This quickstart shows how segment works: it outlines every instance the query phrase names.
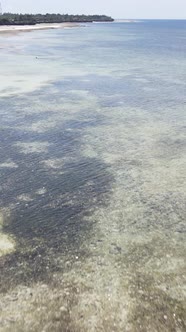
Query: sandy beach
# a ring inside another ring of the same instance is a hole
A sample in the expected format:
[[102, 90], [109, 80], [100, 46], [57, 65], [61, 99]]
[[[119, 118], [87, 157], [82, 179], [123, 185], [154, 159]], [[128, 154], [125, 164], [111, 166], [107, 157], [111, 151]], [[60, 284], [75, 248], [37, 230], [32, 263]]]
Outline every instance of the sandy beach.
[[72, 23], [68, 22], [69, 23], [57, 23], [45, 24], [27, 25], [20, 25], [14, 26], [10, 25], [0, 26], [0, 34], [2, 35], [6, 34], [10, 35], [15, 34], [22, 32], [28, 32], [38, 30], [56, 29], [60, 29], [67, 28], [76, 27], [80, 25], [76, 23]]

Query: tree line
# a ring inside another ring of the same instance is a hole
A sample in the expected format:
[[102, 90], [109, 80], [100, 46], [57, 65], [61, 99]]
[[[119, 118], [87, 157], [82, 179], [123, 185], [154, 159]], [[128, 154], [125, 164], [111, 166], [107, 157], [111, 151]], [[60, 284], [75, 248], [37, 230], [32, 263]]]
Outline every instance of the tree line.
[[52, 14], [46, 13], [48, 14], [22, 14], [4, 13], [4, 14], [0, 16], [0, 25], [33, 25], [41, 23], [57, 23], [72, 22], [76, 23], [89, 22], [95, 22], [93, 21], [102, 22], [110, 22], [114, 21], [111, 16], [101, 15], [80, 15], [58, 14]]

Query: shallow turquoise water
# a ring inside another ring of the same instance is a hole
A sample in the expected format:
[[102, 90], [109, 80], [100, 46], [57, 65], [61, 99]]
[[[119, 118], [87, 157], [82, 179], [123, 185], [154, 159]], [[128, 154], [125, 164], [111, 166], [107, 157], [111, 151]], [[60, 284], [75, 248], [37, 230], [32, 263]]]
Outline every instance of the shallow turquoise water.
[[[95, 24], [73, 29], [42, 31], [1, 38], [0, 69], [1, 73], [0, 94], [0, 198], [3, 234], [12, 236], [15, 248], [13, 252], [2, 257], [1, 289], [5, 294], [25, 286], [35, 289], [39, 282], [62, 292], [69, 287], [68, 318], [60, 317], [61, 324], [70, 331], [183, 331], [185, 327], [185, 259], [186, 173], [185, 169], [186, 155], [186, 103], [185, 99], [186, 83], [186, 62], [185, 21], [145, 21], [140, 23]], [[20, 324], [25, 332], [31, 328], [16, 318], [13, 329], [20, 332]], [[47, 319], [37, 318], [39, 325], [34, 328], [39, 331], [45, 326]], [[50, 306], [59, 306], [52, 297]], [[54, 322], [53, 330], [62, 331]], [[41, 304], [36, 296], [37, 306]], [[73, 292], [74, 287], [80, 290]]]

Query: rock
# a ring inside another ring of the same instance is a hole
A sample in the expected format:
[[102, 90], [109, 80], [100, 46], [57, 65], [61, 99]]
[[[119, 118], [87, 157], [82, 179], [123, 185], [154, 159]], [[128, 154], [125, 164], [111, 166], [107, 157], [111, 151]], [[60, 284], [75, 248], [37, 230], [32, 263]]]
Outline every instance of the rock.
[[64, 306], [60, 307], [59, 311], [60, 310], [62, 312], [66, 312], [67, 310]]

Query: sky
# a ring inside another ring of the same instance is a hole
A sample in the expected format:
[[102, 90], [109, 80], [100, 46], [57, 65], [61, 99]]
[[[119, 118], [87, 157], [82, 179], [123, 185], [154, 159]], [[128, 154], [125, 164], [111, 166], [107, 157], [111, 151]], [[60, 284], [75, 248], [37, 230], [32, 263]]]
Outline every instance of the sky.
[[69, 0], [65, 1], [59, 0], [0, 0], [4, 12], [29, 13], [47, 13], [45, 12], [54, 13], [83, 14], [105, 14], [113, 17], [114, 18], [118, 18], [157, 19], [186, 19], [186, 0]]

